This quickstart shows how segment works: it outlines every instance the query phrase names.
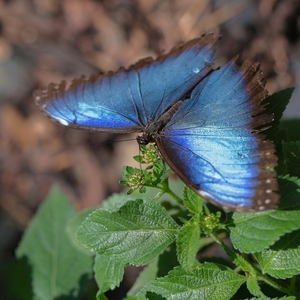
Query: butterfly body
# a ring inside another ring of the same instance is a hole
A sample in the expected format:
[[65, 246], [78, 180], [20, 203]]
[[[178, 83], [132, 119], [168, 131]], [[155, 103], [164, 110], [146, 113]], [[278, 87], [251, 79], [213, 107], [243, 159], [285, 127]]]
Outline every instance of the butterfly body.
[[147, 125], [143, 131], [143, 133], [141, 136], [137, 136], [137, 140], [138, 144], [142, 145], [146, 145], [149, 143], [154, 143], [156, 139], [160, 136], [161, 132], [165, 129], [167, 124], [169, 123], [176, 112], [179, 109], [183, 102], [183, 100], [180, 100], [177, 102], [170, 108], [160, 116], [158, 120], [150, 122]]
[[92, 131], [118, 133], [131, 132], [142, 133], [136, 138], [139, 144], [144, 145], [155, 142], [162, 156], [177, 175], [188, 185], [209, 201], [223, 208], [235, 211], [254, 211], [274, 208], [278, 200], [277, 183], [274, 172], [269, 171], [276, 165], [275, 149], [271, 141], [266, 141], [260, 131], [272, 122], [272, 116], [263, 114], [264, 108], [260, 103], [267, 95], [258, 65], [248, 60], [239, 68], [233, 60], [220, 70], [211, 68], [215, 59], [212, 47], [218, 38], [211, 35], [205, 35], [174, 49], [168, 54], [159, 56], [156, 60], [145, 59], [132, 66], [127, 70], [123, 69], [103, 76], [98, 75], [74, 80], [67, 91], [65, 82], [58, 85], [49, 85], [47, 89], [36, 92], [36, 101], [39, 108], [54, 120], [70, 127]]

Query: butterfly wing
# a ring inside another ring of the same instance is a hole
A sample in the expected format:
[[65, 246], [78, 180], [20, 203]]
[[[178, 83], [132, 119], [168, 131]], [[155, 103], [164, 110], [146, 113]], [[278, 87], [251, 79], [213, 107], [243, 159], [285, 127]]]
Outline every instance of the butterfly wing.
[[132, 66], [127, 70], [121, 69], [115, 73], [111, 72], [103, 76], [99, 75], [94, 75], [89, 78], [82, 78], [74, 80], [67, 91], [64, 81], [59, 85], [50, 84], [47, 89], [37, 91], [35, 99], [39, 108], [53, 119], [66, 126], [94, 131], [119, 132], [134, 132], [141, 131], [149, 122], [157, 119], [167, 108], [193, 89], [195, 85], [211, 71], [211, 66], [215, 58], [212, 46], [219, 38], [212, 35], [204, 35], [200, 38], [193, 40], [179, 47], [173, 48], [169, 54], [159, 56], [156, 60], [145, 59]]
[[277, 189], [277, 182], [269, 168], [275, 167], [276, 161], [275, 151], [272, 142], [264, 140], [264, 136], [256, 131], [255, 127], [272, 122], [272, 117], [261, 114], [264, 109], [260, 103], [267, 94], [261, 81], [259, 67], [247, 60], [239, 69], [233, 60], [223, 68], [212, 73], [199, 83], [192, 93], [190, 99], [186, 100], [179, 109], [156, 142], [161, 153], [169, 165], [182, 180], [204, 197], [218, 206], [235, 211], [242, 211], [261, 210], [273, 208], [278, 200], [278, 195], [272, 191]]

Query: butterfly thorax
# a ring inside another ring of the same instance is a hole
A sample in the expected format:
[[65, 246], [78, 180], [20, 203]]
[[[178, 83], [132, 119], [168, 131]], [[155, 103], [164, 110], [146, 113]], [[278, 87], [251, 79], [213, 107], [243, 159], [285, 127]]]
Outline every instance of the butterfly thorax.
[[154, 121], [150, 121], [145, 128], [142, 135], [141, 136], [137, 136], [137, 140], [138, 144], [142, 145], [146, 145], [149, 143], [153, 143], [160, 134], [161, 133], [172, 118], [176, 112], [182, 104], [184, 100], [180, 100], [166, 110], [158, 119]]

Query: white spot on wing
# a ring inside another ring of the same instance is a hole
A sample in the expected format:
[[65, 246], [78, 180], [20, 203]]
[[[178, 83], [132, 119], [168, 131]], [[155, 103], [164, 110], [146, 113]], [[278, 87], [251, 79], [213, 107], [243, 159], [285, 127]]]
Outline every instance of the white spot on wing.
[[67, 121], [58, 117], [52, 117], [56, 119], [54, 120], [56, 120], [61, 124], [65, 126], [68, 126], [69, 124]]

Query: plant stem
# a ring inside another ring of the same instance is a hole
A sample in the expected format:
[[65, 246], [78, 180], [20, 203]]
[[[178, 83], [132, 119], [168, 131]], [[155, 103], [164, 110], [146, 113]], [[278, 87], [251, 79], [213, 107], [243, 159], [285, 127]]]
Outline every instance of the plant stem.
[[274, 288], [282, 292], [288, 294], [286, 295], [291, 295], [291, 290], [288, 289], [279, 284], [274, 280], [268, 276], [263, 274], [259, 272], [257, 272], [257, 278], [263, 281]]
[[234, 251], [229, 247], [214, 233], [213, 233], [210, 235], [214, 238], [217, 243], [221, 245], [227, 254], [233, 261], [237, 266], [241, 267], [241, 268], [244, 272], [248, 272], [252, 274], [256, 273], [255, 272], [255, 270], [249, 262], [247, 261], [240, 255]]
[[157, 201], [164, 193], [165, 195], [165, 191], [161, 189], [160, 189], [158, 193], [154, 196], [152, 200]]
[[168, 179], [162, 182], [162, 190], [166, 193], [168, 194], [179, 203], [181, 204], [182, 203], [182, 199], [175, 194], [170, 188], [169, 186]]

